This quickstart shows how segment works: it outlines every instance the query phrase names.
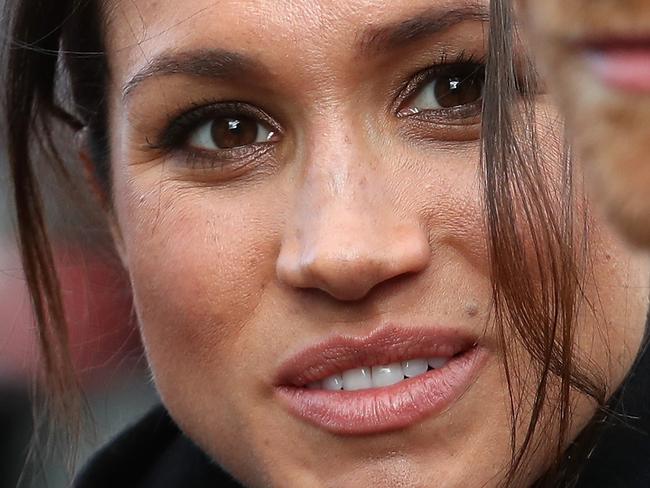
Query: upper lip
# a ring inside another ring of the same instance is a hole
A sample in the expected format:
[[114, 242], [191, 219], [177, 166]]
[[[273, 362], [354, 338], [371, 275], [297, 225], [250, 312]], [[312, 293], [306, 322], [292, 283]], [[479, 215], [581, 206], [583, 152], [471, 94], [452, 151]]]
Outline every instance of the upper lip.
[[275, 385], [301, 387], [347, 370], [359, 367], [394, 363], [410, 359], [438, 357], [452, 357], [477, 345], [477, 338], [468, 335], [456, 329], [433, 327], [400, 327], [393, 324], [377, 329], [363, 337], [340, 335], [335, 335], [321, 342], [303, 349], [282, 362], [275, 379]]

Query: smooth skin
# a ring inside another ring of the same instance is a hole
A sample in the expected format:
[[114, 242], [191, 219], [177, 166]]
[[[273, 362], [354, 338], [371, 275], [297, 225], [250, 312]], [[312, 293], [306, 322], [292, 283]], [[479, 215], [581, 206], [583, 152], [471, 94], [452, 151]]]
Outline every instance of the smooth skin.
[[[180, 4], [171, 0], [107, 1], [105, 10], [110, 71], [110, 129], [115, 241], [131, 280], [142, 335], [157, 388], [170, 413], [183, 430], [214, 459], [250, 487], [496, 487], [510, 461], [509, 397], [495, 334], [490, 321], [491, 293], [479, 174], [480, 105], [470, 91], [459, 98], [463, 106], [442, 110], [435, 105], [429, 78], [417, 75], [435, 65], [481, 59], [485, 55], [486, 11], [476, 11], [477, 2], [458, 0], [295, 0], [186, 0]], [[277, 397], [272, 379], [283, 359], [337, 332], [362, 336], [389, 322], [409, 326], [451, 326], [478, 337], [491, 356], [470, 389], [446, 411], [408, 428], [386, 434], [360, 437], [333, 435], [292, 416]], [[605, 371], [610, 388], [616, 388], [630, 367], [642, 337], [648, 290], [648, 262], [628, 252], [595, 222], [593, 238], [594, 280], [587, 289], [604, 306], [601, 321], [585, 313], [577, 332], [581, 354]], [[554, 109], [540, 100], [540, 127], [547, 141], [557, 140]], [[594, 413], [593, 404], [577, 397], [572, 438]], [[524, 485], [533, 481], [547, 465], [550, 454], [541, 449], [524, 475]]]

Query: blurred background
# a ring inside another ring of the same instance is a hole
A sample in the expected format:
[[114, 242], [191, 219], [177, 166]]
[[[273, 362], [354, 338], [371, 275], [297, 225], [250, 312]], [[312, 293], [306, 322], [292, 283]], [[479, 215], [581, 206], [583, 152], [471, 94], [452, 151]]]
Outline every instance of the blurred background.
[[[49, 171], [44, 164], [40, 177], [45, 195], [52, 242], [58, 266], [70, 328], [72, 355], [90, 407], [91, 420], [85, 424], [76, 466], [82, 466], [88, 456], [126, 426], [134, 422], [158, 401], [145, 362], [132, 309], [128, 283], [110, 244], [110, 237], [95, 199], [89, 192], [74, 157], [69, 157], [69, 181]], [[61, 488], [69, 486], [71, 479], [60, 452], [45, 453], [43, 444], [36, 443], [36, 462], [25, 466], [25, 459], [33, 438], [31, 392], [38, 364], [35, 329], [16, 243], [14, 210], [5, 152], [6, 145], [0, 137], [0, 488], [28, 487], [43, 488]]]

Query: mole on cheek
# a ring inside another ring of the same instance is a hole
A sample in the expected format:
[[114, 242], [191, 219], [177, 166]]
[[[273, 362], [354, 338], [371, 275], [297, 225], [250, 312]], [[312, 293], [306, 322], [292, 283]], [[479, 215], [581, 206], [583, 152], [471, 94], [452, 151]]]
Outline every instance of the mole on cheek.
[[468, 316], [471, 317], [475, 317], [478, 315], [479, 309], [478, 304], [474, 302], [466, 305], [465, 310]]

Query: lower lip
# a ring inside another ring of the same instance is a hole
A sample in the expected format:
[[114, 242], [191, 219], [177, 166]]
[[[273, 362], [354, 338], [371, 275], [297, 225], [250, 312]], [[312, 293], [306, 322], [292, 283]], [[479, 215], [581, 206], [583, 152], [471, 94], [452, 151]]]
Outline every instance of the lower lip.
[[588, 50], [587, 61], [594, 74], [606, 85], [615, 89], [635, 93], [650, 93], [650, 44], [641, 47], [625, 48], [617, 48]]
[[277, 392], [292, 414], [309, 423], [332, 433], [343, 435], [365, 435], [389, 432], [406, 428], [426, 418], [440, 413], [446, 409], [466, 391], [478, 375], [487, 358], [487, 351], [479, 347], [474, 347], [463, 354], [454, 358], [444, 367], [404, 381], [388, 387], [355, 391], [337, 391], [315, 390], [286, 386], [278, 387]]

